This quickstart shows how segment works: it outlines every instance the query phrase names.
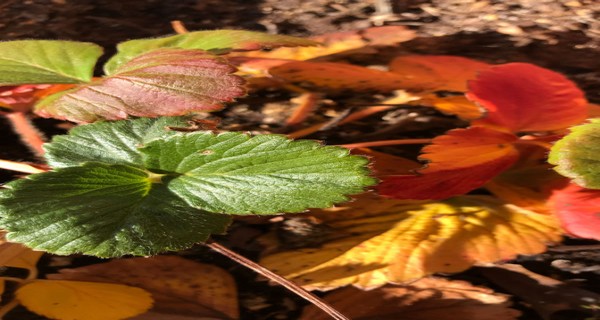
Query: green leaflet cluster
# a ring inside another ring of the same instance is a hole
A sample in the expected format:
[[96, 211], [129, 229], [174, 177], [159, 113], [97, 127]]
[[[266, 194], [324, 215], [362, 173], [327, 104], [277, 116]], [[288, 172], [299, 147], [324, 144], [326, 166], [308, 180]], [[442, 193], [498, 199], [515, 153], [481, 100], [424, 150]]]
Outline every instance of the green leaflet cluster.
[[76, 127], [67, 136], [57, 136], [46, 146], [48, 162], [55, 170], [30, 176], [7, 184], [0, 192], [0, 225], [8, 231], [7, 239], [24, 243], [33, 248], [60, 254], [82, 253], [104, 257], [113, 257], [125, 255], [149, 255], [168, 250], [180, 250], [207, 239], [212, 233], [223, 233], [230, 222], [229, 214], [275, 214], [285, 212], [297, 212], [310, 208], [323, 208], [348, 199], [344, 195], [361, 192], [366, 186], [376, 183], [368, 174], [366, 158], [349, 155], [347, 149], [321, 145], [314, 141], [292, 141], [280, 135], [251, 136], [234, 132], [215, 134], [207, 131], [181, 132], [176, 127], [186, 127], [189, 119], [184, 117], [165, 117], [153, 119], [142, 118], [128, 121], [102, 122]]

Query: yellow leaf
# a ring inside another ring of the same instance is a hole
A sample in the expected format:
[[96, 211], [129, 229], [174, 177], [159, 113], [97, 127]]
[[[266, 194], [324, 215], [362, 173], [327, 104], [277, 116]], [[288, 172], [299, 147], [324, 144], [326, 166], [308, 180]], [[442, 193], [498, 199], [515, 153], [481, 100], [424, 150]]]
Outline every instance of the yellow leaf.
[[152, 294], [155, 301], [153, 312], [165, 314], [192, 315], [198, 317], [206, 317], [222, 319], [239, 319], [236, 284], [231, 275], [221, 268], [211, 265], [199, 263], [176, 256], [157, 256], [150, 258], [137, 258], [113, 260], [107, 263], [91, 265], [74, 269], [62, 269], [59, 274], [47, 275], [51, 279], [108, 282], [120, 283], [145, 289]]
[[149, 293], [142, 289], [116, 284], [73, 281], [47, 280], [37, 280], [20, 287], [16, 292], [16, 297], [21, 304], [31, 311], [49, 318], [63, 320], [118, 320], [128, 318], [144, 312], [151, 307], [153, 301]]
[[[325, 296], [325, 300], [338, 310], [352, 319], [367, 319], [390, 320], [402, 319], [419, 320], [454, 320], [458, 319], [481, 320], [515, 320], [520, 314], [518, 310], [510, 309], [507, 296], [495, 293], [490, 289], [475, 286], [463, 281], [453, 281], [440, 278], [425, 278], [403, 286], [387, 286], [376, 290], [364, 291], [349, 287], [337, 291]], [[329, 319], [324, 313], [313, 306], [308, 306], [302, 315], [301, 320], [325, 320]]]
[[423, 202], [415, 203], [379, 198], [364, 198], [345, 208], [335, 208], [334, 212], [317, 214], [318, 219], [328, 222], [337, 238], [324, 244], [319, 248], [307, 248], [277, 253], [263, 258], [261, 263], [268, 268], [295, 281], [309, 289], [327, 290], [350, 284], [366, 289], [376, 288], [390, 282], [402, 282], [417, 279], [436, 272], [460, 272], [476, 264], [490, 263], [513, 258], [518, 254], [535, 254], [544, 251], [546, 243], [559, 241], [560, 237], [559, 227], [554, 217], [535, 213], [500, 201], [488, 196], [463, 196], [440, 202]]

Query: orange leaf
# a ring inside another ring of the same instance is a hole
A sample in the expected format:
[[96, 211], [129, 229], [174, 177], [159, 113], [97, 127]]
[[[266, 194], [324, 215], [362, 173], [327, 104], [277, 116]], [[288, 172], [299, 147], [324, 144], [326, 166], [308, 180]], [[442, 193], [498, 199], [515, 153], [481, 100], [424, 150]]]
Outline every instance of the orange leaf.
[[473, 120], [481, 118], [484, 114], [485, 110], [478, 106], [474, 103], [466, 99], [465, 95], [440, 97], [434, 94], [425, 96], [422, 100], [417, 101], [416, 104], [421, 105], [430, 105], [441, 112], [454, 115], [466, 120]]
[[105, 282], [116, 282], [141, 288], [151, 293], [155, 301], [155, 307], [150, 311], [165, 314], [193, 315], [197, 317], [208, 317], [222, 319], [235, 319], [239, 317], [237, 307], [237, 295], [235, 283], [230, 274], [218, 267], [206, 264], [202, 264], [176, 256], [159, 256], [150, 258], [138, 258], [114, 260], [110, 262], [72, 269], [62, 269], [59, 274], [48, 275], [49, 279], [75, 280]]
[[467, 81], [476, 77], [477, 73], [491, 66], [486, 63], [471, 59], [457, 56], [446, 56], [408, 55], [398, 57], [393, 60], [390, 65], [390, 71], [401, 75], [412, 88], [420, 88], [431, 90], [437, 90], [456, 91], [463, 92], [467, 91]]
[[383, 182], [378, 186], [378, 190], [382, 195], [399, 199], [442, 199], [457, 195], [466, 193], [481, 186], [501, 172], [509, 168], [518, 158], [518, 152], [512, 144], [518, 138], [512, 134], [498, 131], [484, 127], [476, 126], [465, 129], [455, 129], [442, 136], [436, 137], [431, 144], [423, 148], [422, 158], [431, 161], [425, 169], [419, 171], [419, 175], [403, 175], [383, 177]]
[[317, 91], [330, 90], [339, 90], [374, 91], [387, 92], [399, 89], [405, 88], [405, 82], [402, 76], [392, 73], [349, 64], [328, 62], [318, 62], [298, 61], [284, 64], [270, 69], [269, 72], [273, 77], [287, 82], [313, 88]]
[[[373, 319], [384, 320], [395, 320], [399, 319], [414, 320], [454, 320], [458, 319], [471, 320], [515, 320], [520, 315], [519, 311], [509, 308], [510, 304], [506, 295], [495, 293], [490, 289], [481, 287], [476, 287], [465, 281], [448, 280], [441, 278], [427, 278], [402, 286], [388, 286], [370, 291], [362, 291], [351, 287], [342, 289], [325, 296], [325, 301], [344, 314], [352, 319], [359, 320]], [[304, 310], [301, 320], [330, 320], [323, 312], [311, 305]]]
[[577, 237], [600, 240], [600, 190], [594, 190], [586, 189], [574, 184], [570, 184], [561, 190], [555, 190], [551, 198], [550, 202], [564, 229], [570, 234]]
[[521, 131], [546, 131], [562, 129], [580, 123], [585, 120], [588, 115], [587, 102], [582, 91], [571, 81], [559, 73], [527, 63], [510, 63], [492, 67], [480, 73], [477, 79], [469, 82], [469, 91], [466, 97], [479, 104], [487, 110], [487, 117], [477, 122], [481, 124], [489, 124], [506, 128], [514, 132]]
[[38, 261], [43, 254], [41, 251], [35, 251], [20, 244], [7, 242], [4, 239], [4, 234], [3, 231], [0, 235], [0, 266], [13, 267], [28, 269], [31, 275], [36, 273], [36, 265]]
[[417, 279], [436, 272], [450, 273], [464, 271], [474, 264], [494, 262], [513, 258], [518, 254], [534, 254], [545, 251], [545, 243], [559, 241], [560, 231], [556, 219], [552, 216], [539, 214], [508, 204], [487, 196], [463, 196], [447, 201], [410, 203], [406, 201], [366, 197], [345, 207], [324, 210], [317, 217], [326, 222], [332, 229], [333, 238], [318, 248], [305, 248], [280, 252], [265, 257], [260, 261], [266, 267], [310, 289], [327, 290], [350, 284], [365, 289], [372, 289], [390, 282], [395, 283]]

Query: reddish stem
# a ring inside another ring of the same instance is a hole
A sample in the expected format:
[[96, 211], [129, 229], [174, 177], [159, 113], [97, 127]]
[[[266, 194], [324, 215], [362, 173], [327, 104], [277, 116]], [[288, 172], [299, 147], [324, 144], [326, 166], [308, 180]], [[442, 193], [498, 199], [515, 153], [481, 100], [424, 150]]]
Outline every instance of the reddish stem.
[[431, 143], [432, 139], [399, 139], [397, 140], [385, 140], [365, 142], [350, 144], [339, 145], [339, 146], [350, 149], [357, 148], [364, 148], [382, 146], [396, 145], [415, 144], [426, 144]]
[[42, 146], [46, 141], [42, 133], [32, 124], [30, 120], [24, 112], [11, 112], [4, 115], [9, 121], [13, 128], [14, 132], [18, 134], [22, 142], [37, 156], [42, 157], [45, 152]]
[[215, 242], [209, 242], [204, 244], [216, 252], [217, 252], [240, 264], [245, 266], [252, 270], [285, 287], [299, 296], [303, 298], [322, 310], [334, 319], [341, 320], [351, 320], [342, 314], [326, 302], [313, 294], [307, 291], [300, 286], [285, 278], [246, 258]]

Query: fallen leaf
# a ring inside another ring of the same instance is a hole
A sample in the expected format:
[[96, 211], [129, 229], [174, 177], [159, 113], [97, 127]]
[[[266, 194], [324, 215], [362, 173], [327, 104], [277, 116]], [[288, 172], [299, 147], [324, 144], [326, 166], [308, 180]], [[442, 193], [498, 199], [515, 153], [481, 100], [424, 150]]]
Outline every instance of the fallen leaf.
[[414, 55], [396, 57], [390, 64], [390, 71], [401, 76], [408, 85], [413, 88], [419, 88], [438, 91], [441, 90], [450, 91], [467, 92], [467, 81], [475, 78], [479, 72], [486, 69], [492, 65], [468, 58], [456, 56]]
[[403, 282], [421, 278], [427, 275], [440, 272], [447, 273], [463, 271], [476, 264], [487, 264], [513, 258], [518, 254], [536, 254], [545, 250], [546, 243], [560, 241], [560, 229], [555, 217], [534, 213], [487, 196], [464, 196], [441, 202], [420, 202], [416, 203], [378, 198], [366, 198], [344, 207], [318, 211], [317, 217], [327, 223], [332, 229], [331, 233], [337, 237], [318, 248], [305, 248], [277, 253], [264, 257], [260, 262], [266, 267], [309, 289], [328, 290], [351, 284], [362, 289], [372, 289], [390, 283]]
[[484, 116], [485, 110], [468, 100], [464, 95], [454, 96], [439, 96], [435, 94], [431, 94], [423, 97], [421, 100], [417, 100], [415, 103], [419, 105], [430, 105], [443, 113], [455, 115], [466, 120], [475, 120]]
[[213, 111], [221, 108], [221, 104], [244, 94], [243, 79], [232, 74], [236, 69], [221, 58], [199, 50], [169, 49], [159, 49], [137, 57], [120, 66], [114, 74], [92, 83], [79, 86], [71, 90], [62, 92], [48, 97], [36, 105], [36, 113], [42, 116], [68, 120], [76, 122], [93, 122], [97, 120], [113, 120], [124, 119], [130, 116], [147, 117], [182, 115], [195, 111]]
[[[366, 320], [370, 319], [385, 320], [453, 320], [457, 319], [480, 320], [516, 320], [521, 312], [509, 308], [510, 304], [506, 295], [495, 293], [490, 289], [474, 286], [464, 281], [448, 280], [441, 278], [425, 278], [402, 286], [386, 286], [377, 290], [365, 291], [350, 287], [339, 290], [325, 296], [324, 300], [343, 314], [354, 320]], [[312, 305], [305, 309], [300, 320], [329, 320], [328, 316]]]
[[17, 288], [16, 297], [21, 304], [31, 311], [49, 318], [63, 320], [75, 320], [79, 319], [92, 320], [119, 320], [128, 318], [144, 312], [150, 308], [153, 302], [150, 294], [141, 289], [118, 284], [72, 281], [48, 280], [35, 280]]
[[221, 268], [207, 264], [203, 264], [175, 256], [157, 256], [150, 258], [137, 258], [113, 260], [107, 263], [98, 264], [72, 269], [61, 269], [59, 274], [48, 274], [49, 279], [86, 281], [118, 283], [138, 287], [150, 292], [155, 302], [151, 312], [161, 314], [187, 316], [216, 318], [221, 319], [239, 319], [236, 285], [231, 275]]
[[344, 63], [322, 62], [296, 61], [277, 66], [270, 69], [269, 73], [276, 79], [305, 87], [313, 88], [317, 91], [337, 91], [344, 90], [367, 91], [374, 91], [387, 92], [406, 88], [404, 79], [399, 75], [392, 73]]
[[559, 73], [527, 63], [509, 63], [491, 67], [482, 71], [476, 79], [469, 82], [469, 92], [466, 94], [467, 98], [479, 104], [487, 110], [486, 117], [476, 122], [478, 124], [489, 124], [506, 128], [514, 132], [523, 131], [546, 131], [562, 129], [583, 122], [588, 116], [587, 102], [582, 91], [571, 81]]
[[26, 269], [32, 274], [37, 271], [36, 265], [38, 261], [43, 254], [41, 251], [34, 251], [20, 244], [7, 242], [4, 238], [4, 232], [0, 232], [0, 266], [9, 267], [14, 267]]
[[418, 171], [418, 175], [394, 175], [382, 177], [382, 183], [377, 186], [377, 190], [384, 196], [400, 199], [416, 199], [420, 200], [433, 199], [442, 199], [466, 193], [481, 186], [501, 172], [509, 168], [518, 158], [519, 154], [512, 144], [518, 138], [512, 134], [478, 126], [462, 129], [451, 130], [444, 135], [436, 137], [431, 144], [423, 148], [420, 158], [430, 161], [424, 169]]
[[585, 189], [575, 184], [571, 184], [562, 189], [554, 191], [550, 200], [550, 204], [554, 212], [560, 221], [563, 228], [570, 234], [576, 237], [600, 240], [600, 190], [595, 190]]

